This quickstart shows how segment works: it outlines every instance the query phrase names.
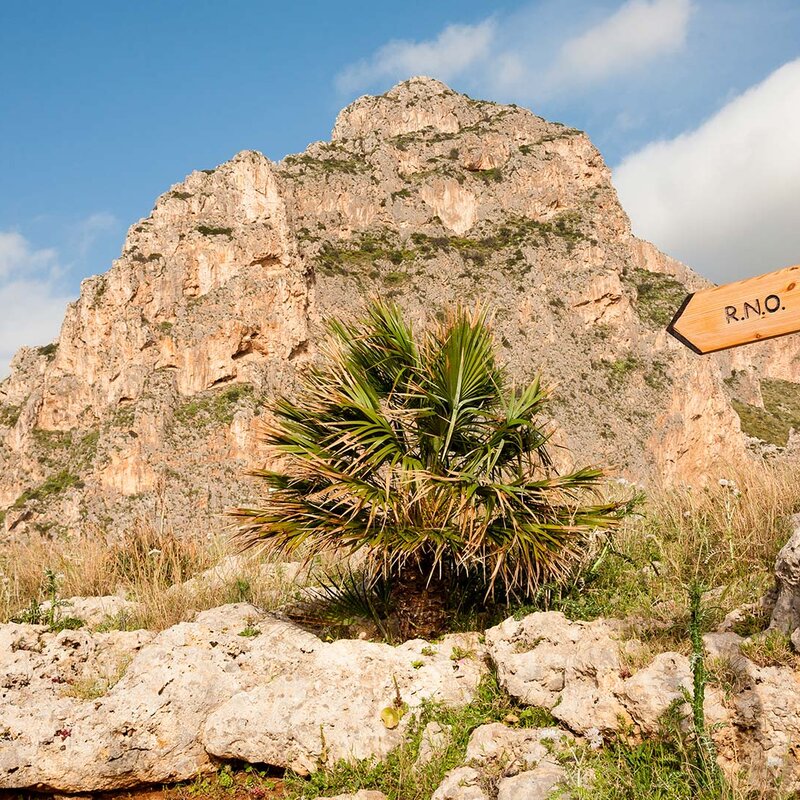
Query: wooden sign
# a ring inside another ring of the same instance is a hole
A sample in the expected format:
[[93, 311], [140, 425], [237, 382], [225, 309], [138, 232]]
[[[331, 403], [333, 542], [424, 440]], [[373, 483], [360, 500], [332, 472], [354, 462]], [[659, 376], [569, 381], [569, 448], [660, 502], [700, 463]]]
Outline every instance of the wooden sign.
[[688, 295], [668, 326], [668, 332], [696, 353], [705, 354], [800, 331], [800, 265], [795, 265], [767, 274], [707, 289]]

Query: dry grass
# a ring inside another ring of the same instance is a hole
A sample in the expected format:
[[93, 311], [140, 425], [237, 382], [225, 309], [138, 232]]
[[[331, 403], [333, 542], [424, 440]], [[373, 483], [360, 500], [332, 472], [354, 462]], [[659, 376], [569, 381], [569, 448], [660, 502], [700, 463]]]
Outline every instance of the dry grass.
[[799, 659], [793, 648], [792, 643], [788, 635], [781, 631], [773, 629], [752, 638], [741, 645], [741, 653], [760, 667], [778, 666], [789, 666], [794, 668], [798, 666]]
[[262, 562], [255, 556], [245, 559], [219, 579], [186, 586], [186, 581], [219, 563], [228, 553], [224, 541], [200, 541], [175, 537], [169, 532], [158, 531], [142, 521], [122, 541], [111, 542], [98, 531], [76, 539], [55, 539], [33, 538], [29, 541], [8, 543], [0, 553], [0, 622], [10, 620], [33, 603], [46, 601], [44, 569], [56, 572], [59, 597], [121, 594], [138, 605], [135, 612], [109, 620], [102, 626], [106, 629], [119, 628], [160, 630], [189, 618], [197, 611], [233, 602], [250, 602], [262, 608], [273, 608], [285, 601], [293, 590], [292, 582], [280, 575], [268, 576], [260, 569]]
[[710, 585], [723, 585], [732, 574], [737, 578], [754, 571], [759, 573], [770, 572], [778, 551], [790, 533], [788, 517], [800, 508], [800, 468], [796, 465], [772, 465], [764, 462], [750, 464], [703, 490], [661, 490], [652, 493], [645, 511], [644, 522], [649, 534], [660, 539], [662, 559], [676, 579], [686, 583], [698, 578]]
[[718, 656], [707, 659], [706, 664], [709, 684], [717, 687], [724, 693], [726, 700], [729, 700], [747, 687], [749, 678], [746, 672], [744, 658], [731, 658], [727, 656]]
[[635, 521], [624, 531], [622, 544], [627, 551], [649, 561], [653, 589], [667, 608], [674, 603], [685, 607], [685, 586], [699, 580], [709, 591], [707, 598], [711, 622], [719, 620], [725, 613], [745, 603], [758, 601], [774, 582], [773, 569], [777, 553], [791, 533], [788, 517], [800, 508], [800, 469], [796, 466], [761, 464], [750, 465], [702, 491], [680, 490], [664, 490], [653, 492], [644, 508], [644, 516], [638, 525]]
[[715, 483], [704, 489], [656, 489], [648, 492], [637, 510], [613, 536], [599, 563], [583, 571], [569, 591], [558, 593], [548, 605], [578, 619], [608, 616], [630, 619], [634, 636], [656, 638], [661, 648], [685, 649], [688, 629], [687, 586], [697, 580], [708, 590], [705, 599], [708, 627], [716, 625], [731, 609], [759, 600], [774, 583], [773, 568], [776, 555], [791, 533], [787, 517], [800, 510], [800, 467], [759, 463], [728, 475], [723, 483]]
[[[736, 606], [757, 601], [774, 582], [772, 570], [776, 554], [789, 535], [788, 516], [800, 509], [800, 466], [754, 464], [703, 490], [663, 489], [650, 491], [636, 513], [617, 531], [600, 561], [582, 572], [571, 587], [549, 587], [536, 602], [520, 611], [555, 608], [574, 618], [609, 616], [631, 619], [634, 636], [647, 639], [650, 649], [685, 649], [687, 624], [686, 585], [698, 578], [707, 588], [708, 625], [713, 625]], [[265, 577], [258, 554], [244, 560], [223, 580], [204, 584], [194, 590], [181, 584], [218, 563], [229, 553], [223, 541], [181, 539], [141, 522], [122, 541], [110, 542], [98, 532], [73, 540], [33, 539], [26, 543], [8, 543], [0, 553], [0, 622], [10, 619], [36, 598], [43, 600], [43, 568], [57, 572], [59, 596], [123, 594], [139, 604], [137, 613], [109, 622], [110, 626], [159, 630], [191, 617], [195, 611], [231, 602], [248, 601], [268, 610], [284, 603], [297, 591], [294, 582], [280, 577]]]

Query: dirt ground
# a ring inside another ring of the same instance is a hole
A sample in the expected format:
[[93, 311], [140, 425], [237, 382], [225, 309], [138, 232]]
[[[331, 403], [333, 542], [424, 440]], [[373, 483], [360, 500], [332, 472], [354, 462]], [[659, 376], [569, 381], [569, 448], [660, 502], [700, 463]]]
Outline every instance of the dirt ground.
[[220, 773], [219, 775], [199, 778], [192, 782], [173, 786], [155, 786], [132, 790], [125, 790], [117, 792], [102, 792], [73, 795], [7, 790], [0, 789], [0, 800], [202, 800], [282, 800], [287, 796], [284, 781], [278, 777], [272, 777], [256, 771], [236, 773]]

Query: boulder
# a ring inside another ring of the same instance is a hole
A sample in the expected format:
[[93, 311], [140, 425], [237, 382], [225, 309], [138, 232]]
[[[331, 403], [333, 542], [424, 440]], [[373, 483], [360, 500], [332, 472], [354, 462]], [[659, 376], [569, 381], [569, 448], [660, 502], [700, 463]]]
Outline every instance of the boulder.
[[384, 756], [402, 741], [409, 714], [404, 715], [396, 727], [387, 727], [381, 716], [382, 710], [401, 704], [410, 711], [429, 699], [455, 706], [468, 703], [481, 677], [485, 674], [485, 667], [474, 658], [450, 659], [454, 647], [476, 649], [478, 636], [446, 636], [431, 657], [421, 653], [428, 643], [417, 639], [396, 647], [357, 640], [342, 640], [327, 644], [320, 643], [276, 671], [274, 644], [266, 639], [254, 642], [255, 649], [272, 652], [272, 669], [251, 688], [245, 688], [210, 713], [200, 736], [209, 754], [219, 758], [271, 764], [305, 774], [342, 759], [352, 760]]
[[[123, 615], [136, 613], [138, 604], [120, 595], [106, 595], [104, 596], [76, 596], [59, 601], [56, 616], [61, 619], [68, 617], [76, 618], [84, 622], [89, 628], [101, 625], [109, 620]], [[51, 601], [45, 601], [40, 605], [43, 612], [48, 612], [51, 606]]]
[[536, 768], [501, 780], [498, 786], [497, 800], [548, 800], [553, 797], [553, 791], [566, 778], [566, 772], [563, 767], [551, 761], [544, 761]]
[[623, 630], [622, 624], [614, 621], [572, 622], [559, 612], [537, 612], [519, 620], [510, 618], [486, 632], [486, 642], [491, 658], [496, 663], [499, 683], [511, 696], [523, 703], [548, 709], [555, 718], [577, 733], [584, 733], [593, 727], [607, 734], [618, 730], [620, 723], [632, 724], [631, 718], [618, 696], [623, 690], [623, 665], [619, 639]]
[[651, 664], [636, 672], [624, 682], [621, 697], [630, 716], [637, 721], [642, 732], [648, 734], [654, 734], [658, 731], [660, 718], [673, 702], [683, 699], [685, 691], [691, 691], [692, 681], [689, 659], [681, 654], [667, 652], [657, 655]]
[[570, 733], [558, 728], [511, 728], [501, 723], [492, 723], [480, 726], [473, 732], [468, 743], [465, 760], [469, 765], [494, 772], [502, 770], [505, 775], [512, 775], [522, 771], [528, 771], [536, 767], [565, 745], [573, 742], [574, 738]]
[[430, 800], [489, 800], [489, 796], [482, 787], [480, 773], [474, 768], [467, 766], [462, 766], [448, 772], [443, 781], [433, 794]]
[[430, 762], [435, 755], [446, 748], [449, 740], [450, 733], [449, 728], [445, 727], [434, 721], [427, 724], [423, 730], [417, 755], [416, 764], [419, 768]]
[[[566, 771], [556, 762], [557, 753], [575, 741], [572, 735], [558, 728], [512, 728], [500, 723], [491, 723], [477, 727], [470, 737], [465, 755], [465, 765], [449, 772], [431, 800], [488, 800], [489, 796], [513, 800], [535, 800], [548, 797], [556, 784], [564, 779]], [[490, 790], [495, 787], [497, 794]]]
[[800, 514], [796, 514], [791, 517], [792, 534], [777, 556], [774, 570], [776, 579], [776, 599], [771, 618], [770, 627], [779, 629], [790, 634], [800, 627]]

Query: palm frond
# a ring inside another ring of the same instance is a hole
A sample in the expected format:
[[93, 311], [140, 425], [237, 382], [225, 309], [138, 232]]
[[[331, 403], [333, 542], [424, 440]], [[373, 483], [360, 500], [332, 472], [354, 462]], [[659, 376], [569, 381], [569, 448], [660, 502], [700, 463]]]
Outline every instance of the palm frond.
[[395, 305], [375, 302], [364, 320], [357, 323], [332, 322], [324, 363], [308, 371], [296, 400], [277, 400], [264, 436], [279, 466], [253, 472], [269, 489], [260, 507], [233, 510], [240, 546], [260, 545], [287, 556], [365, 551], [390, 574], [399, 574], [410, 564], [453, 575], [484, 575], [488, 590], [528, 598], [543, 584], [566, 576], [593, 530], [613, 528], [628, 510], [626, 503], [602, 499], [603, 470], [587, 466], [560, 476], [553, 468], [548, 446], [553, 431], [540, 423], [548, 394], [538, 377], [523, 387], [508, 387], [503, 369], [497, 364], [486, 312], [456, 309], [445, 323], [417, 340]]

